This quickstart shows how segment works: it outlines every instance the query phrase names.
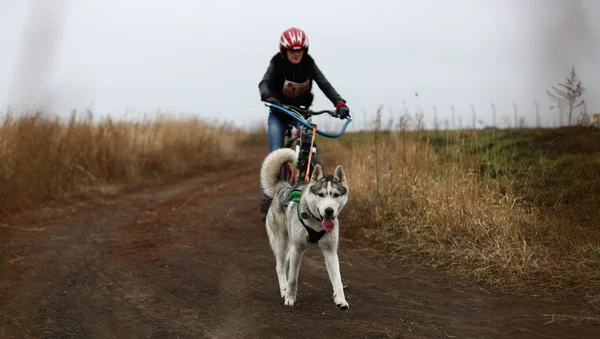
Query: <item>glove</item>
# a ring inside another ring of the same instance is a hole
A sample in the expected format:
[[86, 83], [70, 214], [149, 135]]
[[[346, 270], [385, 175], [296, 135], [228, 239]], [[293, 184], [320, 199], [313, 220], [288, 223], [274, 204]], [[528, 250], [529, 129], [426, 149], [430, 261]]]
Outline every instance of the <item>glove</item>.
[[349, 115], [350, 111], [348, 107], [344, 104], [341, 104], [341, 105], [337, 107], [336, 112], [340, 119], [346, 119]]
[[280, 105], [280, 103], [278, 99], [274, 96], [273, 95], [269, 95], [263, 100], [271, 104]]

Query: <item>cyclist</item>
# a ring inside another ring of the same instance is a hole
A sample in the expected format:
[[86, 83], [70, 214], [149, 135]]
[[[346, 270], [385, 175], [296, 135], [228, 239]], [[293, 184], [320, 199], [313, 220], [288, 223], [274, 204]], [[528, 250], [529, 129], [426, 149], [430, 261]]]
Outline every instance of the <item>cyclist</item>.
[[[280, 51], [273, 56], [263, 78], [258, 85], [260, 94], [262, 100], [276, 105], [283, 104], [298, 106], [303, 106], [307, 109], [311, 106], [314, 97], [311, 92], [313, 79], [319, 87], [336, 108], [336, 112], [340, 119], [345, 119], [350, 113], [345, 101], [329, 82], [316, 64], [312, 56], [308, 54], [309, 43], [308, 38], [303, 30], [293, 27], [284, 31], [280, 38], [279, 47]], [[269, 112], [268, 123], [269, 153], [284, 146], [286, 127], [295, 122], [293, 118], [273, 107]], [[264, 194], [260, 212], [266, 213], [271, 203], [271, 199]]]

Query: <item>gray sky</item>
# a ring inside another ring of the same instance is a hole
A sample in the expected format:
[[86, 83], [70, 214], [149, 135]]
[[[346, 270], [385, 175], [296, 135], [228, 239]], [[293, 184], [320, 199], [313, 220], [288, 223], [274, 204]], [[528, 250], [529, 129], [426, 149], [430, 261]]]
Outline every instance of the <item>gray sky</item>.
[[[158, 110], [246, 122], [266, 120], [267, 110], [260, 102], [257, 86], [272, 56], [278, 49], [278, 37], [284, 29], [294, 25], [305, 30], [311, 42], [311, 53], [324, 73], [347, 101], [358, 123], [362, 123], [364, 111], [372, 115], [379, 104], [401, 111], [404, 99], [412, 112], [417, 104], [414, 94], [419, 93], [419, 102], [430, 124], [432, 117], [432, 106], [436, 104], [440, 121], [450, 117], [450, 104], [465, 121], [470, 121], [472, 103], [480, 120], [491, 121], [491, 101], [497, 106], [497, 119], [513, 117], [513, 102], [517, 103], [519, 116], [525, 116], [531, 124], [535, 121], [534, 99], [540, 103], [543, 122], [551, 122], [558, 115], [547, 108], [551, 104], [545, 92], [551, 85], [564, 80], [573, 64], [587, 91], [584, 95], [589, 112], [600, 111], [600, 43], [600, 21], [591, 19], [591, 12], [600, 13], [600, 4], [594, 1], [529, 0], [415, 1], [352, 0], [340, 1], [306, 0], [301, 3], [265, 0], [248, 1], [236, 0], [171, 1], [131, 0], [22, 0], [0, 2], [0, 105], [41, 101], [64, 117], [70, 110], [90, 108], [98, 115], [110, 114], [114, 118], [132, 117]], [[333, 106], [315, 86], [315, 110]]]

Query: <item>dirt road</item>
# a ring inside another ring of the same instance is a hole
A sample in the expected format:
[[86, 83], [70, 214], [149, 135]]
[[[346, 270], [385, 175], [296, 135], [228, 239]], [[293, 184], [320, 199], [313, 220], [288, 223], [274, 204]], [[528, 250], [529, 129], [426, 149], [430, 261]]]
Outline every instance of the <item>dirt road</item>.
[[[346, 311], [337, 310], [331, 298], [332, 293], [320, 252], [315, 249], [308, 251], [301, 266], [298, 301], [293, 308], [285, 306], [279, 296], [274, 260], [259, 213], [258, 171], [261, 159], [253, 159], [227, 170], [202, 174], [167, 185], [152, 187], [112, 200], [82, 203], [47, 210], [34, 216], [25, 216], [0, 226], [0, 338], [459, 338], [598, 338], [600, 327], [587, 323], [574, 326], [567, 322], [545, 324], [543, 314], [572, 313], [577, 305], [553, 304], [534, 299], [512, 297], [488, 288], [450, 278], [440, 273], [416, 268], [355, 249], [357, 240], [342, 242], [340, 252], [341, 268], [350, 309]], [[345, 234], [342, 215], [341, 238]]]

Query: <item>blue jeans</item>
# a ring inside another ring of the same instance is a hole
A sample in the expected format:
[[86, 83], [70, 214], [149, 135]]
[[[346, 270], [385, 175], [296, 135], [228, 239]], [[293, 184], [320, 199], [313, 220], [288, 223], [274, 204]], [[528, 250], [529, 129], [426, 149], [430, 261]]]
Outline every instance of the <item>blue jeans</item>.
[[[269, 153], [277, 149], [284, 147], [284, 142], [287, 125], [284, 121], [283, 123], [280, 118], [271, 111], [270, 110], [267, 123], [269, 143]], [[300, 123], [294, 121], [293, 123], [296, 128], [300, 128]]]
[[[285, 134], [288, 124], [284, 122], [275, 114], [270, 110], [267, 122], [267, 126], [269, 143], [269, 153], [273, 152], [273, 151], [284, 147]], [[263, 193], [263, 204], [261, 209], [265, 214], [271, 202], [271, 198], [270, 198]], [[300, 123], [294, 120], [293, 123], [296, 128], [300, 128]]]
[[[287, 128], [287, 124], [281, 120], [278, 116], [274, 114], [270, 109], [269, 114], [267, 121], [267, 126], [269, 145], [269, 153], [270, 153], [277, 149], [285, 147], [284, 146], [285, 133]], [[272, 199], [263, 193], [263, 203], [261, 209], [265, 214], [270, 204]]]

